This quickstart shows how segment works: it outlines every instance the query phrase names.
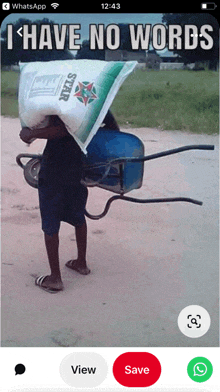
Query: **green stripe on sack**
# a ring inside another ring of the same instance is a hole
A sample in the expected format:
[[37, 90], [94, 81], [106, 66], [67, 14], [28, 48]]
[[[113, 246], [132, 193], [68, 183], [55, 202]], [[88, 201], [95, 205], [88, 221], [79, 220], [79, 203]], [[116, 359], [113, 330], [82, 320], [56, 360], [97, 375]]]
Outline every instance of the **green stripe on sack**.
[[101, 73], [95, 83], [98, 99], [91, 103], [91, 107], [88, 110], [82, 125], [80, 127], [76, 133], [76, 135], [82, 143], [86, 143], [85, 142], [90, 134], [91, 130], [97, 119], [112, 87], [125, 64], [122, 62], [114, 63], [115, 64], [110, 63], [106, 65]]

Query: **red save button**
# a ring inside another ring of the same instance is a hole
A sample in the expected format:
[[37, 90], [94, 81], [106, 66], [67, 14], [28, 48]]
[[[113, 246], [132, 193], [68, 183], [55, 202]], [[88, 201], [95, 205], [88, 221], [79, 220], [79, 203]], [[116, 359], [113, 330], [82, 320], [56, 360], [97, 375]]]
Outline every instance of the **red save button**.
[[148, 387], [156, 383], [160, 376], [161, 372], [161, 365], [158, 359], [152, 354], [145, 352], [129, 352], [120, 355], [115, 361], [113, 365], [113, 372], [114, 376], [118, 383], [124, 386], [129, 387]]

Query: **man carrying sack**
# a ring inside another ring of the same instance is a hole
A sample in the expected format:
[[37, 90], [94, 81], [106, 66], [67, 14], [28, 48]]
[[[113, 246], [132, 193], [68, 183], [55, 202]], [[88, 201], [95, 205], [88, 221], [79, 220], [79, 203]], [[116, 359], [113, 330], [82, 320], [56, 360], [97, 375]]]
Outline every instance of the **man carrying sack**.
[[[35, 281], [36, 285], [50, 293], [56, 293], [63, 290], [59, 261], [59, 232], [61, 220], [75, 227], [78, 256], [76, 260], [71, 259], [66, 264], [67, 267], [83, 275], [89, 274], [90, 270], [87, 266], [86, 258], [87, 238], [87, 227], [85, 217], [85, 209], [88, 193], [87, 188], [81, 184], [82, 174], [82, 161], [83, 153], [74, 139], [67, 130], [64, 124], [59, 117], [54, 115], [50, 117], [49, 123], [46, 127], [33, 130], [27, 127], [22, 128], [20, 135], [21, 140], [26, 143], [31, 143], [32, 139], [40, 138], [48, 140], [42, 158], [38, 185], [40, 209], [45, 242], [51, 274], [39, 276]], [[112, 114], [108, 112], [104, 120], [105, 129], [109, 129], [120, 130]]]

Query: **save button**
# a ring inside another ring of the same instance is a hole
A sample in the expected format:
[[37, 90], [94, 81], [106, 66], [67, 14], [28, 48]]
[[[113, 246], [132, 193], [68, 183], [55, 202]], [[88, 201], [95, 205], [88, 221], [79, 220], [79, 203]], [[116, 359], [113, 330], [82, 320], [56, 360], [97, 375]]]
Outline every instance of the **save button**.
[[113, 365], [113, 372], [114, 376], [118, 383], [124, 386], [129, 387], [148, 387], [156, 383], [160, 376], [161, 372], [161, 365], [159, 361], [153, 354], [145, 352], [126, 352], [128, 353], [121, 354], [115, 361]]

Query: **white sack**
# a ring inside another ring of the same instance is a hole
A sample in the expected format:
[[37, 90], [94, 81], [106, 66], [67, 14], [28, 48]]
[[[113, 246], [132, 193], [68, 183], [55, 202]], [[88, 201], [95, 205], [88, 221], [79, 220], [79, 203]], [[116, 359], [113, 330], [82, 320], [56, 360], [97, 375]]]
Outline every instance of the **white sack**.
[[21, 73], [19, 87], [19, 114], [22, 126], [26, 126], [32, 129], [45, 126], [50, 115], [58, 115], [64, 123], [68, 131], [74, 138], [81, 148], [84, 153], [86, 153], [86, 148], [100, 126], [111, 104], [121, 85], [126, 78], [133, 70], [137, 63], [136, 61], [122, 62], [110, 62], [95, 60], [63, 60], [59, 61], [39, 62], [26, 63], [20, 64]]

